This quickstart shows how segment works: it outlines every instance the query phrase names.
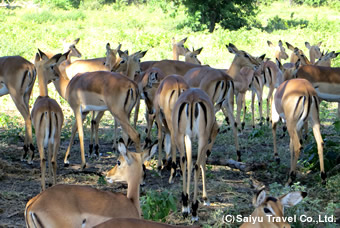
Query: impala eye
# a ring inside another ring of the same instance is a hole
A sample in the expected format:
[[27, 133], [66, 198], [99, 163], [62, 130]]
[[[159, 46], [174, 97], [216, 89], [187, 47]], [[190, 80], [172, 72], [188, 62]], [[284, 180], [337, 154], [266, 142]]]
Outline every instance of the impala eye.
[[271, 211], [267, 208], [266, 207], [263, 209], [265, 213], [270, 214], [271, 214]]
[[118, 166], [122, 165], [121, 164], [120, 160], [118, 160], [117, 163]]
[[123, 60], [119, 63], [121, 64], [125, 63], [125, 60]]

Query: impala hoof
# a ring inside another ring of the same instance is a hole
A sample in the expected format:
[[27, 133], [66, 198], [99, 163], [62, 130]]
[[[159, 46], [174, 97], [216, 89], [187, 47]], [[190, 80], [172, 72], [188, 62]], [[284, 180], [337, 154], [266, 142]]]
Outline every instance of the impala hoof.
[[275, 158], [276, 163], [279, 165], [280, 163], [280, 158], [276, 157], [278, 158]]
[[192, 216], [191, 222], [192, 220], [192, 222], [196, 222], [200, 219], [199, 218], [198, 216]]

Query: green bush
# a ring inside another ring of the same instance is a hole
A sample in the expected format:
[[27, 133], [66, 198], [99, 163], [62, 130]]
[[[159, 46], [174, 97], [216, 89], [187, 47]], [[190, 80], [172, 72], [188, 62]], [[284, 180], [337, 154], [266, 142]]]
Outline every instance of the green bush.
[[159, 192], [155, 191], [152, 190], [147, 192], [146, 196], [141, 197], [141, 206], [143, 214], [144, 219], [158, 221], [165, 221], [165, 217], [169, 215], [170, 210], [175, 211], [177, 210], [176, 205], [176, 199], [172, 194], [172, 193], [166, 190], [166, 191]]

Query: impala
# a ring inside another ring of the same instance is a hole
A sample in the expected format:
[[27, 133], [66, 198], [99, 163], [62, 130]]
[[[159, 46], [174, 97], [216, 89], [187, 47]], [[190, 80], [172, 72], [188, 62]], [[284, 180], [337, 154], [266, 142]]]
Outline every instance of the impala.
[[267, 41], [268, 46], [274, 49], [275, 52], [274, 53], [275, 58], [279, 59], [280, 62], [282, 60], [280, 59], [286, 60], [288, 58], [288, 54], [286, 52], [284, 46], [283, 48], [283, 44], [281, 40], [278, 41], [278, 46], [274, 46], [272, 42], [271, 41]]
[[116, 56], [121, 47], [121, 44], [118, 45], [116, 49], [111, 49], [110, 44], [111, 43], [107, 43], [106, 48], [106, 57], [100, 58], [81, 60], [77, 60], [73, 62], [71, 62], [70, 58], [67, 58], [67, 61], [66, 61], [59, 66], [64, 69], [68, 78], [71, 79], [77, 74], [79, 73], [83, 73], [97, 71], [111, 71], [112, 67], [115, 65], [116, 61]]
[[196, 50], [193, 49], [193, 51], [188, 51], [185, 55], [185, 62], [196, 64], [202, 65], [200, 64], [202, 63], [198, 60], [197, 55], [199, 55], [201, 52], [203, 48], [203, 47]]
[[184, 228], [188, 227], [197, 228], [200, 226], [188, 226], [170, 225], [168, 224], [151, 221], [141, 219], [131, 218], [114, 218], [105, 222], [94, 227], [95, 228], [110, 228], [115, 227], [134, 228], [136, 227], [141, 228]]
[[321, 56], [320, 45], [321, 47], [322, 42], [320, 42], [315, 45], [312, 46], [308, 43], [310, 42], [305, 42], [305, 45], [308, 50], [309, 48], [309, 53], [311, 64], [314, 64], [317, 58], [318, 60]]
[[[186, 216], [190, 211], [188, 204], [190, 195], [191, 173], [194, 168], [194, 192], [192, 204], [192, 220], [197, 222], [198, 218], [197, 212], [198, 206], [198, 197], [197, 199], [198, 186], [199, 168], [202, 172], [203, 194], [204, 205], [209, 205], [206, 188], [206, 177], [205, 173], [206, 169], [206, 160], [210, 153], [218, 131], [218, 126], [215, 120], [215, 114], [214, 107], [209, 96], [202, 90], [197, 88], [196, 88], [190, 88], [182, 93], [179, 97], [172, 111], [172, 127], [177, 147], [180, 153], [180, 161], [183, 181], [182, 204], [182, 213]], [[193, 162], [192, 139], [198, 137], [198, 145], [197, 158], [196, 162]]]
[[278, 66], [274, 62], [270, 60], [266, 60], [266, 61], [262, 63], [260, 67], [256, 70], [254, 74], [253, 81], [251, 84], [252, 96], [252, 101], [251, 105], [252, 111], [252, 122], [253, 128], [255, 127], [254, 112], [254, 102], [255, 94], [256, 92], [259, 103], [259, 107], [260, 119], [262, 123], [262, 103], [263, 89], [266, 85], [269, 89], [266, 100], [267, 106], [267, 123], [270, 119], [270, 109], [273, 97], [273, 93], [274, 89], [278, 87], [283, 81], [283, 77], [282, 72]]
[[69, 80], [62, 68], [59, 68], [60, 60], [53, 66], [54, 72], [60, 76], [56, 87], [59, 93], [68, 101], [76, 116], [76, 120], [73, 126], [69, 146], [66, 152], [64, 161], [65, 165], [69, 164], [69, 154], [71, 146], [72, 146], [75, 134], [78, 128], [81, 153], [81, 169], [86, 166], [83, 137], [83, 130], [82, 123], [87, 113], [91, 111], [102, 111], [109, 110], [114, 117], [121, 125], [124, 131], [132, 140], [135, 144], [137, 151], [140, 152], [140, 142], [139, 135], [135, 129], [129, 124], [129, 116], [139, 97], [139, 93], [137, 85], [135, 82], [120, 74], [104, 71], [98, 71], [79, 74], [75, 77]]
[[119, 181], [127, 182], [128, 187], [126, 196], [120, 193], [115, 193], [99, 190], [88, 186], [74, 185], [56, 185], [44, 191], [33, 198], [27, 204], [25, 210], [25, 219], [27, 227], [92, 227], [114, 218], [141, 218], [141, 212], [139, 200], [139, 192], [140, 184], [143, 174], [143, 170], [142, 166], [143, 162], [152, 156], [155, 152], [157, 148], [156, 143], [151, 147], [146, 149], [141, 153], [135, 153], [128, 151], [124, 144], [120, 142], [118, 148], [121, 154], [114, 168], [107, 173], [106, 177], [108, 182]]
[[296, 54], [297, 53], [295, 53], [297, 49], [302, 56], [303, 52], [303, 51], [287, 42], [286, 43], [286, 44], [288, 48], [288, 49], [292, 51], [290, 58], [290, 63], [291, 63], [295, 64], [299, 58]]
[[284, 119], [286, 123], [290, 139], [291, 164], [289, 178], [287, 184], [291, 184], [296, 177], [296, 169], [297, 161], [299, 157], [301, 149], [301, 130], [306, 121], [310, 120], [315, 140], [316, 140], [319, 158], [321, 176], [323, 183], [326, 179], [326, 175], [324, 171], [323, 150], [323, 142], [320, 130], [319, 111], [319, 102], [316, 90], [315, 90], [310, 82], [305, 79], [291, 79], [283, 83], [277, 88], [272, 105], [272, 127], [274, 150], [275, 159], [279, 162], [276, 143], [276, 126], [280, 119]]
[[243, 218], [243, 220], [248, 217], [250, 221], [245, 221], [239, 228], [267, 228], [272, 227], [285, 228], [289, 228], [291, 227], [287, 221], [287, 217], [284, 217], [284, 208], [294, 206], [300, 202], [307, 196], [307, 192], [291, 192], [281, 196], [277, 198], [270, 196], [267, 197], [264, 189], [262, 189], [254, 196], [253, 203], [255, 209], [251, 215]]
[[34, 147], [32, 143], [32, 125], [29, 108], [29, 101], [32, 90], [36, 77], [36, 70], [33, 64], [27, 60], [20, 56], [5, 56], [0, 58], [0, 96], [9, 94], [20, 113], [23, 117], [25, 122], [25, 137], [24, 141], [23, 152], [21, 156], [22, 162], [28, 155], [28, 163], [32, 164], [32, 160], [34, 155]]
[[331, 67], [331, 60], [337, 57], [340, 53], [340, 52], [336, 53], [334, 52], [336, 51], [332, 51], [332, 52], [327, 53], [324, 55], [322, 55], [320, 59], [316, 62], [315, 63], [314, 65], [319, 66]]
[[[37, 70], [40, 95], [36, 100], [31, 114], [33, 124], [35, 131], [40, 158], [41, 172], [41, 186], [42, 190], [45, 190], [46, 156], [45, 158], [44, 148], [48, 148], [48, 153], [47, 158], [49, 171], [50, 183], [52, 183], [52, 172], [53, 174], [53, 184], [56, 185], [57, 156], [57, 153], [59, 149], [61, 132], [64, 117], [61, 108], [55, 100], [48, 97], [48, 91], [47, 87], [48, 81], [54, 80], [57, 78], [54, 74], [50, 74], [46, 71], [51, 71], [50, 65], [57, 62], [61, 55], [60, 53], [50, 59], [46, 56], [42, 56], [42, 60], [37, 52], [35, 60], [35, 65]], [[47, 77], [53, 75], [52, 79]]]
[[185, 90], [189, 89], [189, 86], [185, 80], [181, 76], [175, 75], [170, 75], [165, 78], [160, 84], [156, 92], [154, 100], [155, 115], [156, 121], [158, 128], [158, 142], [159, 146], [158, 167], [159, 172], [161, 170], [162, 154], [162, 148], [163, 136], [162, 132], [164, 129], [165, 135], [165, 151], [168, 158], [171, 151], [171, 172], [169, 180], [169, 183], [173, 183], [173, 179], [176, 173], [176, 148], [174, 131], [172, 123], [174, 120], [172, 117], [172, 112], [175, 104], [178, 98]]
[[185, 41], [186, 43], [187, 37], [183, 39], [178, 42], [177, 43], [174, 37], [172, 39], [173, 55], [173, 60], [179, 60], [179, 57], [180, 55], [185, 56], [185, 54], [189, 51], [187, 47], [186, 49], [184, 46]]

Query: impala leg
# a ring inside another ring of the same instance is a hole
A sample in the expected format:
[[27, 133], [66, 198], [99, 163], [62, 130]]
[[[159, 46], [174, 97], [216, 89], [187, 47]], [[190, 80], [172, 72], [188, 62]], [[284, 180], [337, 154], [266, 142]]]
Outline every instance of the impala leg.
[[[10, 94], [16, 106], [20, 113], [23, 117], [25, 121], [25, 135], [24, 146], [24, 150], [21, 156], [21, 161], [24, 161], [26, 157], [28, 157], [27, 161], [29, 165], [33, 163], [34, 151], [34, 147], [32, 143], [33, 142], [32, 135], [32, 122], [29, 109], [28, 106], [28, 101], [26, 105], [25, 102], [25, 97], [22, 97], [22, 99], [16, 99], [14, 95], [13, 97], [11, 92]], [[15, 93], [17, 93], [16, 90]]]
[[[85, 154], [84, 143], [84, 138], [83, 123], [84, 119], [82, 114], [80, 110], [80, 107], [79, 107], [74, 110], [76, 121], [76, 122], [78, 130], [79, 140], [80, 145], [81, 159], [81, 169], [84, 169], [86, 166]], [[86, 116], [85, 114], [84, 118]]]
[[117, 132], [118, 125], [118, 123], [115, 117], [114, 120], [114, 133], [113, 142], [113, 146], [112, 148], [116, 151], [118, 151], [117, 144], [117, 137], [118, 131]]
[[151, 131], [153, 123], [155, 118], [155, 114], [153, 113], [148, 112], [147, 116], [146, 120], [147, 118], [147, 134], [146, 138], [151, 139]]
[[158, 158], [157, 169], [159, 173], [160, 173], [162, 166], [162, 151], [163, 137], [161, 121], [159, 115], [159, 113], [156, 113], [156, 121], [158, 128]]
[[226, 100], [222, 103], [222, 107], [225, 107], [226, 111], [227, 110], [230, 123], [233, 129], [234, 140], [235, 142], [235, 146], [237, 154], [237, 160], [240, 161], [241, 161], [241, 152], [239, 146], [237, 130], [238, 125], [237, 124], [235, 121], [233, 110], [233, 104], [229, 98], [228, 100]]
[[[166, 143], [170, 143], [171, 147], [171, 171], [169, 181], [170, 184], [174, 183], [173, 182], [173, 180], [176, 174], [176, 167], [177, 169], [176, 160], [176, 146], [175, 141], [174, 134], [167, 134], [166, 136]], [[170, 142], [167, 142], [168, 140], [168, 138], [170, 138]], [[173, 132], [175, 131], [170, 131]], [[168, 154], [167, 150], [166, 151]]]
[[262, 95], [263, 91], [259, 90], [256, 91], [258, 102], [258, 108], [260, 120], [260, 125], [261, 127], [263, 123], [262, 120], [263, 122], [262, 103], [263, 103], [262, 99]]
[[255, 116], [254, 118], [255, 112], [254, 108], [255, 98], [255, 93], [252, 89], [252, 96], [251, 105], [252, 119], [252, 127], [255, 128]]
[[297, 125], [288, 125], [288, 123], [286, 124], [289, 126], [287, 126], [290, 137], [290, 143], [291, 161], [291, 166], [290, 170], [289, 177], [287, 184], [288, 185], [292, 184], [296, 177], [296, 171], [297, 161], [299, 157], [301, 148], [300, 140], [298, 134], [296, 127], [295, 126]]
[[119, 113], [118, 115], [114, 115], [114, 110], [110, 110], [112, 115], [116, 117], [117, 121], [119, 122], [122, 127], [123, 130], [135, 144], [137, 154], [142, 152], [140, 142], [140, 136], [136, 130], [131, 126], [129, 122], [129, 117], [125, 114], [127, 113]]
[[93, 139], [95, 136], [94, 137], [95, 133], [95, 127], [96, 123], [95, 119], [96, 115], [97, 112], [95, 111], [91, 111], [92, 115], [91, 126], [90, 141], [89, 146], [89, 154], [91, 155], [93, 151]]
[[266, 118], [267, 124], [270, 120], [270, 116], [271, 110], [273, 107], [271, 105], [273, 100], [273, 96], [274, 86], [270, 86], [269, 89], [269, 90], [266, 101], [267, 101], [267, 120]]
[[46, 188], [45, 178], [46, 172], [46, 159], [44, 151], [43, 140], [43, 138], [39, 139], [37, 139], [37, 145], [40, 157], [41, 176], [41, 188], [43, 192]]
[[[192, 149], [191, 140], [189, 136], [185, 134], [184, 139], [185, 151], [186, 155], [187, 169], [187, 176], [186, 187], [185, 192], [189, 200], [191, 178], [192, 168]], [[189, 214], [190, 212], [189, 206], [187, 210]]]
[[[320, 124], [319, 117], [318, 108], [316, 108], [318, 105], [319, 104], [314, 102], [312, 103], [311, 118], [310, 118], [313, 131], [314, 137], [316, 141], [318, 149], [319, 160], [320, 164], [320, 171], [322, 182], [325, 183], [327, 178], [326, 174], [324, 170], [324, 165], [323, 150], [323, 146], [324, 144], [320, 130]], [[314, 101], [316, 101], [316, 99], [314, 96]]]
[[245, 126], [246, 111], [246, 104], [245, 97], [245, 93], [243, 93], [242, 96], [241, 106], [243, 109], [243, 116], [242, 127], [241, 125], [243, 131]]
[[276, 161], [279, 165], [280, 161], [280, 159], [278, 155], [277, 148], [277, 143], [276, 145], [277, 140], [276, 133], [277, 124], [280, 120], [280, 117], [276, 110], [275, 103], [276, 102], [272, 102], [272, 127], [273, 141], [274, 153], [274, 157]]
[[240, 119], [242, 104], [242, 94], [238, 93], [236, 96], [237, 110], [236, 122], [238, 126], [242, 126], [240, 124], [241, 120]]
[[52, 169], [53, 175], [53, 185], [56, 185], [57, 171], [57, 156], [60, 145], [60, 138], [61, 128], [60, 126], [59, 131], [54, 140], [53, 151], [52, 157], [51, 160], [53, 171]]
[[104, 114], [104, 112], [98, 112], [96, 117], [95, 120], [94, 130], [95, 136], [95, 154], [98, 158], [99, 156], [99, 133], [98, 135], [99, 129], [99, 124]]
[[136, 129], [137, 124], [136, 126], [138, 120], [138, 116], [140, 107], [140, 99], [137, 99], [136, 105], [135, 107], [134, 120], [133, 124], [134, 123], [133, 127]]
[[[48, 144], [48, 171], [49, 181], [48, 186], [52, 186], [53, 180], [53, 176], [52, 159], [54, 146], [53, 145], [50, 141]], [[55, 145], [55, 142], [54, 143]]]

